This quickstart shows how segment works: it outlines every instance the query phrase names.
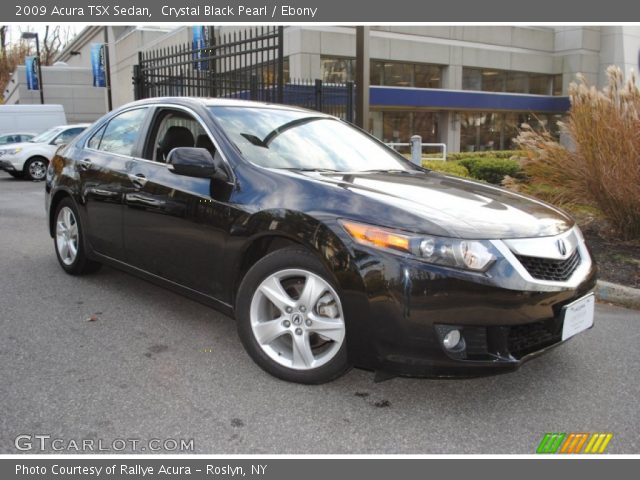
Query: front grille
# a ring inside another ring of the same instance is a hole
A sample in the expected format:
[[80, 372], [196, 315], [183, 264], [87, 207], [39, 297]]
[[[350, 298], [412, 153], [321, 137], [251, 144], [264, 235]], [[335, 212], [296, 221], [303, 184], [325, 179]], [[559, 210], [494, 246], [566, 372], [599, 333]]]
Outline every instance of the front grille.
[[570, 257], [564, 260], [560, 260], [537, 257], [533, 257], [517, 255], [515, 256], [521, 263], [533, 278], [540, 280], [555, 281], [565, 281], [569, 279], [579, 264], [581, 259], [577, 248]]
[[562, 333], [562, 321], [552, 319], [550, 320], [522, 325], [513, 326], [509, 328], [508, 340], [508, 350], [514, 357], [519, 358], [531, 353], [552, 345], [561, 341]]

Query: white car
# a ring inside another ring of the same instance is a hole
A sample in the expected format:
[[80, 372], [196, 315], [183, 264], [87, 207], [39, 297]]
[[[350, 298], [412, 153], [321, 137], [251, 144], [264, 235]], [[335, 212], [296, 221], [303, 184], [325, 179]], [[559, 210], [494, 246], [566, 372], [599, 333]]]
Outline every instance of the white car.
[[21, 132], [14, 132], [10, 133], [0, 135], [0, 146], [5, 146], [11, 144], [26, 142], [30, 141], [30, 140], [37, 135], [33, 133]]
[[75, 124], [70, 125], [54, 127], [33, 138], [27, 142], [16, 143], [0, 148], [0, 170], [4, 170], [14, 177], [19, 178], [25, 176], [32, 180], [44, 180], [48, 164], [61, 144], [66, 144], [87, 128], [90, 124]]

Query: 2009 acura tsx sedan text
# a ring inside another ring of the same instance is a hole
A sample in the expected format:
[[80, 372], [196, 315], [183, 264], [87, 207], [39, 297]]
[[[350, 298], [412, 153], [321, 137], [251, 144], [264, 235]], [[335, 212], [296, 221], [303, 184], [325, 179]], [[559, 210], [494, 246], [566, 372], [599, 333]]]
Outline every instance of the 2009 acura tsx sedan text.
[[61, 267], [73, 275], [95, 271], [102, 263], [118, 267], [206, 303], [236, 318], [239, 336], [251, 358], [268, 373], [293, 382], [312, 383], [331, 381], [354, 365], [391, 375], [438, 376], [476, 376], [513, 370], [532, 357], [593, 326], [596, 269], [578, 227], [566, 214], [537, 200], [479, 182], [443, 175], [415, 166], [371, 136], [335, 118], [320, 113], [284, 106], [223, 99], [157, 98], [132, 103], [106, 115], [56, 154], [48, 169], [46, 182], [49, 229]]

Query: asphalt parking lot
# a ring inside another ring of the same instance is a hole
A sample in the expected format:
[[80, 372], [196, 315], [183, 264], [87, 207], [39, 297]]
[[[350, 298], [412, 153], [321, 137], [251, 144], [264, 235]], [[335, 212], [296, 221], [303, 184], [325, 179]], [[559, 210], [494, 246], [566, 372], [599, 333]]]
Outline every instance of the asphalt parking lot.
[[431, 380], [398, 378], [374, 384], [372, 373], [355, 369], [334, 383], [314, 387], [289, 384], [271, 377], [254, 365], [238, 341], [233, 320], [209, 308], [109, 267], [85, 278], [66, 275], [58, 265], [45, 225], [44, 184], [17, 180], [0, 171], [0, 453], [18, 453], [13, 442], [19, 434], [46, 435], [67, 440], [103, 439], [108, 446], [115, 439], [193, 439], [196, 454], [345, 453], [533, 453], [545, 432], [613, 432], [609, 453], [640, 453], [640, 317], [639, 312], [598, 304], [595, 328], [508, 375], [469, 380]]

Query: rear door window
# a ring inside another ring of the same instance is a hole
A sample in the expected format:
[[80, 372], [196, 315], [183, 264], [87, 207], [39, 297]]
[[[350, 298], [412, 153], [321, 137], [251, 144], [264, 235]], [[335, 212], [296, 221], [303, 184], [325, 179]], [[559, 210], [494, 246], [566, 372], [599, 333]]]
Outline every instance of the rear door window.
[[[126, 156], [134, 156], [136, 147], [140, 136], [147, 112], [147, 108], [140, 108], [124, 112], [112, 118], [106, 126], [99, 130], [89, 142], [89, 148]], [[96, 137], [100, 137], [99, 142]], [[99, 132], [103, 132], [101, 136]]]

